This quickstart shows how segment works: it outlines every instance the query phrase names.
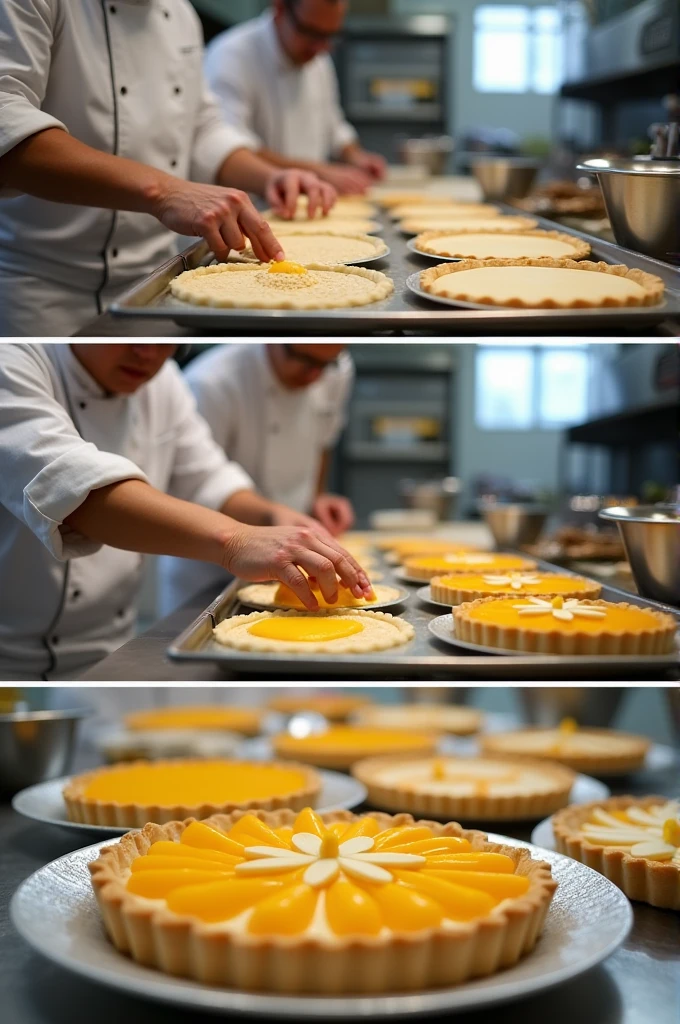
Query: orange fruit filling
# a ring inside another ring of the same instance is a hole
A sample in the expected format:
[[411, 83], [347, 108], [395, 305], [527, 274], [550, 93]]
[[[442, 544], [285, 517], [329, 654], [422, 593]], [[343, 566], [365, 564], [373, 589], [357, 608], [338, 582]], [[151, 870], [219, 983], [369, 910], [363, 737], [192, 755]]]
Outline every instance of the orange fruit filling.
[[359, 621], [341, 618], [317, 618], [313, 616], [286, 616], [261, 619], [248, 628], [248, 632], [253, 636], [285, 642], [308, 642], [312, 643], [325, 642], [345, 638], [362, 632], [365, 626]]
[[[320, 608], [360, 607], [375, 602], [377, 599], [374, 593], [370, 599], [355, 598], [349, 589], [339, 582], [337, 601], [329, 602], [323, 595], [317, 582], [308, 580], [311, 589], [318, 602]], [[280, 583], [276, 591], [274, 599], [275, 603], [302, 609], [306, 608], [295, 592], [284, 584]]]
[[596, 634], [603, 632], [636, 632], [658, 627], [658, 622], [653, 614], [644, 609], [603, 604], [594, 606], [605, 613], [602, 617], [592, 618], [576, 615], [570, 620], [559, 619], [554, 616], [552, 607], [546, 608], [543, 614], [533, 613], [529, 616], [521, 614], [521, 610], [515, 606], [524, 604], [520, 597], [501, 598], [478, 605], [467, 614], [476, 621], [507, 627], [517, 627], [533, 631], [548, 632], [553, 631]]
[[178, 706], [134, 712], [126, 716], [125, 721], [127, 728], [136, 731], [171, 729], [226, 730], [232, 730], [238, 732], [258, 732], [262, 713], [256, 709], [210, 706], [182, 707]]

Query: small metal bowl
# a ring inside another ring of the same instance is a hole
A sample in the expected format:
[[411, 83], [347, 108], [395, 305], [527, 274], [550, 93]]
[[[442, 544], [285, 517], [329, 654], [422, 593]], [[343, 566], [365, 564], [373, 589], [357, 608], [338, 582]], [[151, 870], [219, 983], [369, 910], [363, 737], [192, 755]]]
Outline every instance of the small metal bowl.
[[673, 605], [680, 605], [680, 506], [654, 505], [655, 506], [615, 507], [602, 510], [599, 514], [602, 519], [617, 523], [621, 537], [639, 593], [645, 597]]
[[541, 161], [517, 157], [485, 156], [472, 159], [470, 164], [472, 172], [480, 185], [485, 200], [498, 201], [523, 198], [528, 194], [542, 165]]
[[619, 245], [663, 261], [676, 261], [680, 256], [680, 160], [652, 160], [640, 158], [627, 160], [593, 159], [578, 165], [578, 169], [597, 175], [614, 235]]
[[0, 715], [0, 792], [10, 795], [28, 786], [67, 774], [73, 757], [78, 722], [89, 713], [84, 710], [45, 710], [7, 713]]
[[534, 543], [542, 532], [548, 513], [547, 509], [537, 505], [526, 504], [494, 503], [483, 502], [480, 507], [483, 517], [491, 532], [498, 548], [515, 548], [521, 545]]

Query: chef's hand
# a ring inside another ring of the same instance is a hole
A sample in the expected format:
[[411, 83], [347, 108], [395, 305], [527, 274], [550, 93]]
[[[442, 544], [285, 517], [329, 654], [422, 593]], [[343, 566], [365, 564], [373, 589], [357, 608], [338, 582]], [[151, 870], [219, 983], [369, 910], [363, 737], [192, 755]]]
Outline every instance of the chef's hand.
[[245, 248], [247, 236], [257, 257], [262, 262], [284, 260], [284, 252], [269, 226], [253, 205], [246, 193], [237, 189], [195, 183], [172, 178], [152, 205], [153, 214], [164, 226], [179, 234], [204, 238], [218, 261], [226, 261], [231, 250], [241, 251]]
[[366, 173], [371, 179], [380, 181], [385, 179], [387, 172], [387, 161], [380, 155], [363, 150], [359, 150], [349, 158], [349, 163], [354, 167]]
[[326, 528], [318, 519], [296, 511], [285, 505], [279, 504], [272, 504], [272, 510], [271, 525], [278, 526], [298, 526], [307, 528], [319, 536], [327, 540], [333, 539]]
[[319, 176], [332, 185], [340, 195], [351, 195], [364, 194], [373, 183], [371, 176], [362, 169], [345, 164], [320, 164], [318, 171]]
[[312, 514], [333, 537], [338, 536], [350, 529], [353, 525], [355, 520], [354, 511], [350, 502], [342, 496], [328, 493], [317, 495], [312, 508]]
[[310, 612], [318, 609], [318, 603], [301, 569], [317, 580], [322, 594], [328, 603], [336, 603], [338, 596], [338, 577], [356, 598], [371, 597], [372, 590], [368, 577], [353, 557], [331, 538], [324, 539], [306, 526], [286, 526], [260, 527], [242, 526], [225, 542], [223, 565], [234, 576], [253, 582], [279, 580], [291, 588]]
[[292, 169], [275, 171], [271, 176], [265, 191], [265, 197], [277, 215], [286, 219], [292, 219], [296, 213], [298, 196], [303, 195], [308, 196], [308, 216], [311, 220], [320, 211], [323, 216], [327, 215], [335, 203], [338, 194], [331, 184], [322, 180], [313, 172]]

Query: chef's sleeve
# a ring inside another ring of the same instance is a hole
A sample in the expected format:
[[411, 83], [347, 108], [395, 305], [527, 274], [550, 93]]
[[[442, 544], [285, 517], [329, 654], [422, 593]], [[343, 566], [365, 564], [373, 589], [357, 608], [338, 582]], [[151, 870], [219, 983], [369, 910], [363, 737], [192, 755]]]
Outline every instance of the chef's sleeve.
[[212, 436], [209, 426], [198, 412], [194, 398], [181, 373], [174, 363], [168, 363], [162, 372], [165, 376], [165, 385], [169, 390], [174, 437], [174, 459], [168, 492], [178, 498], [218, 510], [237, 491], [254, 489], [254, 482], [238, 464], [230, 461]]
[[185, 373], [186, 380], [195, 400], [198, 413], [207, 423], [214, 439], [227, 456], [234, 448], [239, 428], [244, 424], [239, 412], [242, 406], [238, 392], [239, 382], [235, 374], [224, 372], [224, 365], [216, 364], [214, 360], [204, 361], [200, 358], [189, 365]]
[[131, 461], [121, 456], [101, 451], [93, 444], [82, 439], [67, 411], [56, 398], [53, 381], [46, 360], [29, 344], [0, 344], [0, 503], [31, 530], [55, 558], [62, 561], [96, 552], [103, 545], [91, 541], [62, 523], [81, 505], [92, 491], [128, 479], [147, 480], [145, 474]]
[[223, 162], [239, 149], [257, 150], [261, 147], [259, 141], [246, 130], [228, 124], [223, 117], [216, 99], [206, 85], [204, 88], [200, 108], [197, 115], [194, 131], [190, 170], [190, 180], [214, 185], [217, 180]]
[[339, 158], [346, 146], [356, 143], [358, 139], [356, 131], [347, 120], [341, 107], [339, 89], [335, 67], [331, 58], [327, 57], [324, 63], [327, 77], [327, 102], [331, 124], [331, 136], [332, 156]]
[[[51, 55], [57, 19], [57, 0], [32, 0], [31, 4], [23, 0], [3, 0], [0, 4], [0, 158], [34, 134], [50, 128], [67, 129], [61, 121], [42, 110], [51, 63]], [[0, 198], [8, 198], [20, 195], [19, 191], [2, 187], [0, 181]], [[79, 87], [74, 80], [73, 88]]]
[[204, 65], [207, 84], [218, 104], [223, 120], [233, 128], [246, 134], [250, 140], [250, 148], [258, 150], [264, 147], [264, 143], [254, 129], [255, 91], [253, 87], [258, 70], [250, 65], [247, 58], [248, 51], [244, 54], [239, 46], [233, 44], [226, 35], [207, 48]]
[[327, 426], [324, 432], [325, 436], [321, 439], [323, 449], [333, 448], [337, 442], [348, 420], [349, 405], [354, 379], [354, 365], [348, 353], [344, 352], [340, 356], [337, 368], [331, 371], [333, 375], [328, 384], [329, 399], [332, 403], [331, 415], [327, 418]]

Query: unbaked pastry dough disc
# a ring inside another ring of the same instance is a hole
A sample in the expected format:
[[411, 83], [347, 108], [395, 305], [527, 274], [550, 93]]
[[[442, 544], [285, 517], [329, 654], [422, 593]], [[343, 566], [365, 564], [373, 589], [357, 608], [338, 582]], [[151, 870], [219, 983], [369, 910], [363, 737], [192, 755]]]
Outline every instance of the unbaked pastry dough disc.
[[538, 223], [536, 219], [528, 217], [502, 216], [495, 217], [479, 216], [462, 217], [445, 213], [437, 217], [433, 216], [424, 217], [419, 215], [403, 219], [399, 224], [400, 230], [407, 234], [417, 235], [423, 232], [434, 231], [487, 231], [506, 231], [515, 232], [534, 229]]
[[[303, 264], [316, 263], [333, 265], [348, 264], [362, 260], [374, 259], [387, 252], [387, 247], [383, 240], [370, 235], [302, 234], [289, 234], [282, 237], [281, 241], [286, 259]], [[254, 257], [252, 250], [246, 250], [243, 256]]]
[[305, 613], [296, 611], [257, 612], [228, 618], [219, 623], [213, 631], [214, 639], [222, 645], [240, 650], [259, 653], [300, 654], [312, 653], [337, 654], [362, 654], [402, 646], [414, 637], [414, 627], [404, 620], [379, 611], [348, 610], [340, 612]]
[[413, 217], [436, 218], [440, 216], [448, 216], [462, 218], [483, 216], [488, 218], [500, 216], [501, 212], [495, 205], [484, 203], [471, 203], [465, 204], [461, 203], [433, 204], [425, 203], [405, 204], [394, 207], [390, 210], [390, 215], [397, 220], [407, 219]]
[[274, 233], [279, 239], [288, 234], [337, 234], [341, 235], [354, 234], [374, 234], [380, 232], [382, 228], [379, 222], [365, 217], [346, 216], [348, 217], [324, 218], [309, 220], [305, 219], [292, 221], [273, 217], [266, 218]]
[[519, 233], [503, 232], [480, 232], [464, 231], [459, 233], [433, 234], [425, 233], [415, 238], [415, 247], [428, 254], [460, 259], [515, 259], [548, 257], [556, 259], [583, 259], [591, 252], [589, 244], [559, 232], [540, 231]]

